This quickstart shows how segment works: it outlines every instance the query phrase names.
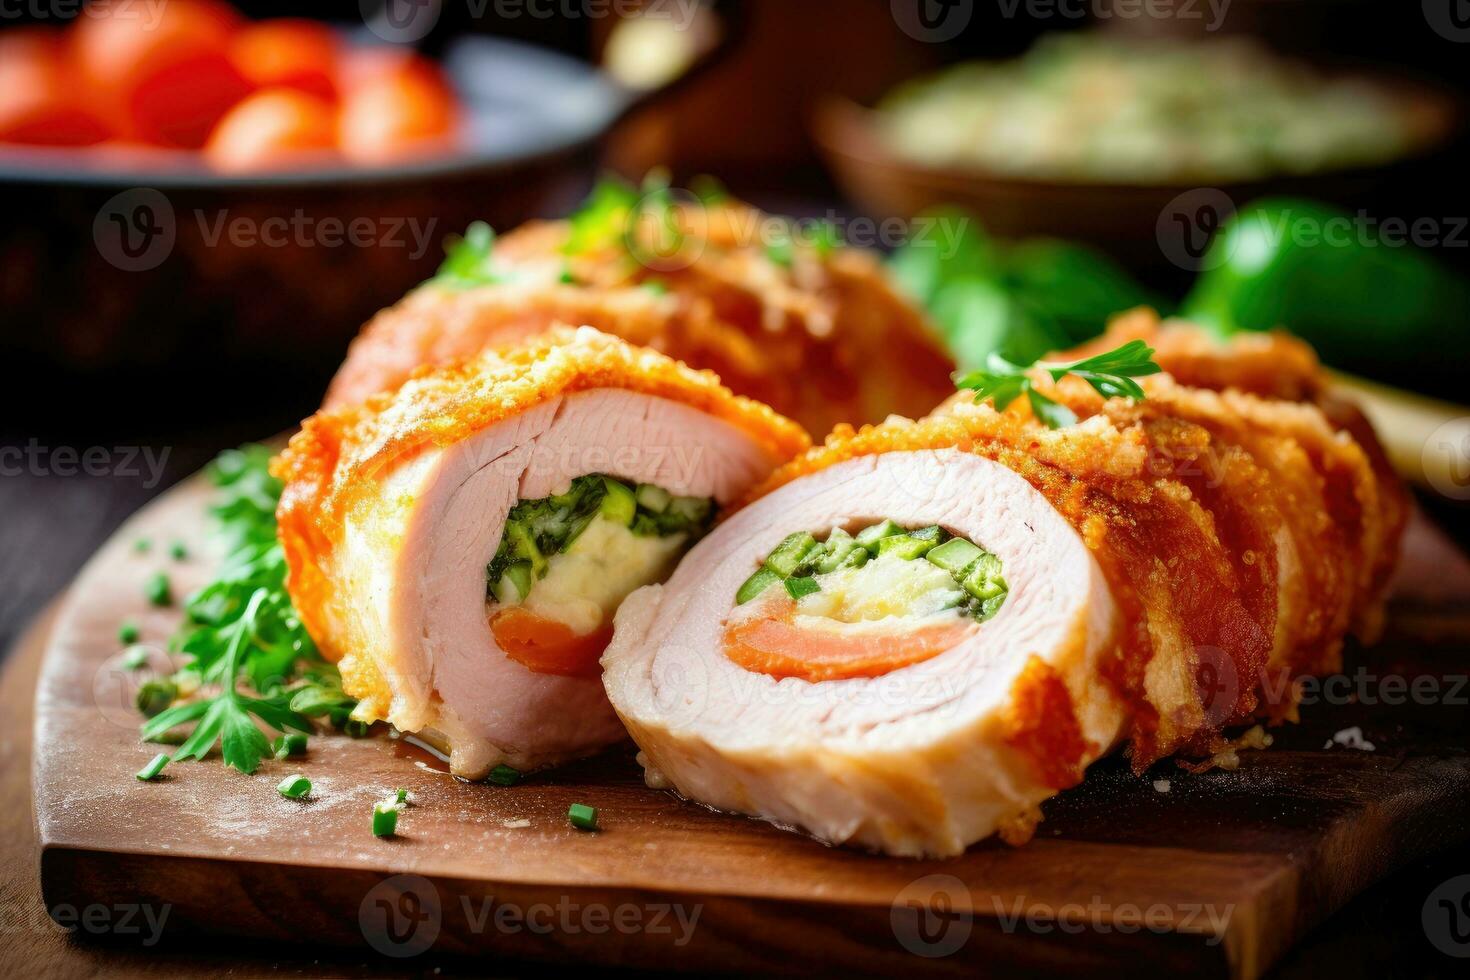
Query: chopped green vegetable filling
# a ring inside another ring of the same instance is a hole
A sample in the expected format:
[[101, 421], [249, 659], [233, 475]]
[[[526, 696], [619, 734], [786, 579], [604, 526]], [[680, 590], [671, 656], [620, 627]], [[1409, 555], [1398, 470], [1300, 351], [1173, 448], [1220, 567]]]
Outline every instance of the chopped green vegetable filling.
[[487, 595], [503, 603], [524, 600], [536, 581], [547, 575], [549, 559], [567, 550], [595, 519], [601, 518], [626, 527], [635, 535], [652, 538], [686, 534], [692, 540], [705, 534], [714, 516], [714, 502], [708, 498], [678, 497], [659, 487], [642, 483], [635, 488], [609, 476], [589, 475], [576, 478], [565, 493], [534, 500], [522, 500], [508, 513], [500, 545], [487, 568]]
[[994, 616], [1009, 593], [999, 558], [963, 538], [954, 537], [936, 524], [909, 531], [888, 518], [860, 530], [856, 537], [839, 528], [833, 530], [825, 542], [819, 542], [810, 532], [800, 531], [787, 536], [770, 552], [759, 569], [742, 584], [736, 595], [736, 605], [742, 605], [760, 596], [771, 586], [781, 582], [794, 601], [822, 590], [817, 577], [843, 568], [860, 568], [873, 558], [889, 555], [908, 561], [924, 558], [947, 573], [965, 592], [965, 601], [958, 607], [960, 612], [983, 622]]

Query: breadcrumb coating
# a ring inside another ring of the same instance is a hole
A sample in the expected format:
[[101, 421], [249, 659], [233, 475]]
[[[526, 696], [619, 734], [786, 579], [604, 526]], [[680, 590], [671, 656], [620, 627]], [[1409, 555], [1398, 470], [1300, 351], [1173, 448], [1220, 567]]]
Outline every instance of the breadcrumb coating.
[[744, 432], [774, 459], [787, 459], [811, 446], [801, 427], [761, 404], [729, 392], [712, 373], [692, 369], [665, 356], [586, 327], [552, 329], [523, 346], [492, 351], [443, 367], [422, 369], [395, 392], [373, 397], [363, 404], [321, 412], [309, 418], [272, 465], [272, 473], [285, 483], [276, 517], [289, 568], [288, 584], [297, 609], [313, 636], [323, 636], [321, 610], [331, 595], [319, 565], [338, 541], [348, 509], [377, 493], [377, 477], [399, 460], [427, 446], [446, 446], [561, 395], [601, 388], [617, 388], [680, 402], [724, 421]]
[[[1338, 669], [1346, 634], [1372, 639], [1381, 619], [1384, 584], [1394, 564], [1407, 508], [1403, 487], [1379, 462], [1376, 441], [1365, 446], [1314, 402], [1258, 396], [1268, 358], [1253, 339], [1241, 364], [1231, 364], [1233, 347], [1208, 346], [1195, 330], [1145, 330], [1137, 318], [1097, 347], [1107, 350], [1134, 336], [1159, 341], [1159, 350], [1190, 352], [1168, 366], [1226, 390], [1187, 386], [1168, 374], [1143, 379], [1146, 400], [1104, 399], [1079, 379], [1036, 375], [1036, 385], [1078, 415], [1078, 425], [1050, 431], [1033, 418], [1024, 398], [999, 413], [963, 392], [920, 421], [894, 417], [876, 426], [838, 426], [825, 442], [776, 471], [750, 498], [851, 458], [894, 452], [954, 448], [992, 458], [1026, 478], [1073, 524], [1100, 564], [1123, 619], [1104, 677], [1134, 709], [1130, 751], [1136, 769], [1175, 752], [1206, 752], [1223, 728], [1259, 716], [1290, 717], [1296, 676]], [[1015, 723], [1025, 732], [1049, 725], [1064, 731], [1071, 706], [1017, 688], [1015, 710], [1036, 710]], [[1324, 389], [1309, 350], [1281, 361], [1301, 376], [1276, 382], [1276, 390], [1314, 399]], [[1302, 344], [1289, 338], [1267, 338], [1266, 345], [1289, 350]]]
[[421, 365], [446, 363], [492, 347], [517, 344], [557, 323], [588, 325], [718, 374], [732, 391], [761, 401], [815, 431], [825, 432], [838, 422], [878, 421], [890, 413], [923, 414], [951, 390], [952, 362], [921, 312], [893, 288], [876, 257], [858, 248], [795, 248], [788, 263], [771, 259], [766, 234], [778, 219], [731, 201], [720, 206], [673, 208], [670, 216], [681, 223], [683, 250], [672, 256], [623, 235], [567, 253], [571, 222], [531, 222], [496, 241], [493, 262], [503, 281], [464, 290], [428, 283], [370, 321], [353, 343], [328, 392], [324, 407], [337, 408], [398, 387]]

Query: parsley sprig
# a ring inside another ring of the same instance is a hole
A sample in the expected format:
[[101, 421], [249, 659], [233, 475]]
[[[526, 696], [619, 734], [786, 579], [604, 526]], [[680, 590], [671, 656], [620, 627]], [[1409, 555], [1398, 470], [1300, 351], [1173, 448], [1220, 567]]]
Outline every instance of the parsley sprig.
[[[342, 693], [336, 669], [323, 661], [293, 608], [285, 588], [286, 564], [276, 533], [275, 508], [283, 487], [267, 470], [271, 451], [257, 444], [222, 454], [207, 470], [220, 495], [211, 510], [228, 553], [214, 579], [187, 599], [184, 621], [171, 646], [189, 657], [188, 663], [164, 683], [149, 685], [154, 699], [146, 707], [151, 716], [142, 726], [142, 737], [149, 741], [169, 741], [175, 729], [193, 724], [172, 760], [204, 759], [218, 743], [225, 764], [252, 774], [271, 750], [266, 731], [311, 733], [310, 716], [324, 715], [342, 727], [355, 702]], [[160, 689], [170, 703], [183, 691], [196, 693], [166, 707], [156, 700]]]
[[1068, 363], [1038, 361], [1025, 365], [1014, 364], [996, 354], [989, 356], [986, 369], [968, 373], [956, 381], [957, 388], [974, 390], [976, 403], [990, 398], [998, 411], [1003, 411], [1020, 396], [1026, 396], [1034, 414], [1051, 429], [1074, 425], [1078, 420], [1072, 411], [1035, 389], [1029, 373], [1035, 369], [1045, 370], [1055, 382], [1068, 375], [1080, 377], [1105, 397], [1126, 397], [1142, 400], [1146, 394], [1135, 378], [1159, 373], [1162, 369], [1153, 360], [1154, 350], [1141, 340], [1133, 340], [1105, 353]]

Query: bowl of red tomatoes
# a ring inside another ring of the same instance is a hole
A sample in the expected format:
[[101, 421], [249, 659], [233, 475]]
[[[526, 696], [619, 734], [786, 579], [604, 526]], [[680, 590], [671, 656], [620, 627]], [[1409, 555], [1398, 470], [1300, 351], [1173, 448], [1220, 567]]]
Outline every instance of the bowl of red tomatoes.
[[0, 348], [10, 363], [77, 373], [170, 370], [190, 362], [241, 363], [254, 360], [330, 367], [364, 319], [434, 272], [445, 240], [479, 219], [503, 228], [571, 204], [590, 181], [597, 141], [621, 116], [651, 94], [624, 88], [588, 63], [518, 42], [476, 36], [440, 43], [434, 58], [377, 37], [363, 25], [339, 26], [301, 18], [250, 21], [221, 0], [170, 0], [165, 4], [113, 4], [57, 28], [16, 27], [0, 31], [0, 193], [7, 219], [0, 232]]

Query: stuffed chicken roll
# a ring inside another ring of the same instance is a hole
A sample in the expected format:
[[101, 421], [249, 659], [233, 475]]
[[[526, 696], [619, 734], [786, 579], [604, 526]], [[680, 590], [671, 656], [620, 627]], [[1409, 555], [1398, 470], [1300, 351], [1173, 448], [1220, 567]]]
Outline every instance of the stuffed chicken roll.
[[1226, 726], [1291, 714], [1299, 674], [1337, 669], [1345, 634], [1372, 635], [1383, 599], [1382, 575], [1397, 552], [1401, 487], [1375, 470], [1368, 453], [1313, 405], [1184, 387], [1165, 374], [1143, 379], [1148, 398], [1104, 397], [1074, 377], [1057, 384], [1038, 373], [1033, 383], [1076, 422], [1051, 430], [1020, 400], [1002, 412], [961, 398], [919, 423], [899, 418], [857, 431], [844, 427], [772, 476], [743, 507], [693, 549], [666, 584], [638, 590], [622, 605], [603, 665], [611, 701], [640, 748], [649, 781], [716, 808], [752, 814], [835, 841], [901, 855], [952, 855], [994, 832], [1015, 843], [1029, 838], [1043, 800], [1081, 780], [1085, 767], [1116, 745], [1126, 744], [1136, 771], [1175, 752], [1207, 759], [1227, 751]]
[[454, 773], [475, 779], [500, 763], [525, 770], [588, 754], [624, 736], [600, 685], [598, 659], [611, 634], [612, 616], [627, 593], [666, 577], [682, 554], [709, 529], [717, 508], [734, 499], [809, 442], [799, 427], [756, 403], [734, 396], [712, 376], [586, 328], [554, 331], [535, 343], [421, 374], [390, 395], [309, 418], [274, 467], [286, 484], [278, 515], [294, 606], [325, 656], [339, 661], [345, 689], [359, 699], [358, 719], [384, 720], [449, 752]]
[[1119, 612], [1081, 536], [1024, 479], [992, 460], [956, 450], [888, 453], [840, 462], [769, 494], [737, 513], [686, 560], [666, 586], [637, 591], [619, 613], [617, 635], [604, 660], [608, 692], [643, 753], [653, 783], [666, 779], [687, 798], [805, 828], [823, 838], [905, 855], [953, 853], [998, 830], [1026, 837], [1031, 807], [1079, 778], [1083, 767], [1115, 743], [1126, 715], [1119, 700], [1099, 678], [1100, 659], [1109, 652]]

